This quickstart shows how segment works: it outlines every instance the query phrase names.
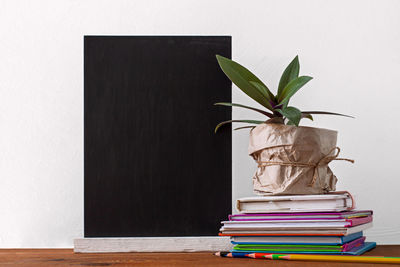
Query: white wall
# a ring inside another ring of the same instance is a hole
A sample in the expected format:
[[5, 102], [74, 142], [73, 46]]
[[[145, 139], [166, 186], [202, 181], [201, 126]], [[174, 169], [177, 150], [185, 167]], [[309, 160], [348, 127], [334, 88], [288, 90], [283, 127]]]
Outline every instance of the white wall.
[[[339, 179], [338, 189], [347, 189], [353, 193], [361, 209], [373, 209], [375, 213], [375, 227], [367, 233], [372, 240], [387, 244], [400, 244], [399, 176], [397, 172], [400, 144], [399, 108], [400, 86], [400, 1], [297, 0], [239, 1], [226, 0], [138, 1], [62, 0], [34, 1], [0, 0], [0, 242], [0, 247], [71, 247], [73, 238], [83, 236], [83, 36], [92, 34], [133, 35], [233, 35], [233, 57], [259, 75], [271, 87], [275, 89], [283, 69], [296, 54], [300, 55], [301, 73], [316, 77], [298, 93], [292, 102], [304, 109], [321, 109], [356, 115], [356, 120], [334, 117], [316, 117], [313, 126], [336, 129], [340, 132], [339, 141], [343, 156], [356, 159], [355, 166], [341, 161], [331, 164]], [[252, 195], [251, 178], [256, 166], [247, 154], [248, 131], [233, 133], [233, 198]], [[245, 104], [255, 104], [234, 87], [233, 101]], [[257, 114], [236, 109], [233, 113], [234, 118], [258, 118]]]

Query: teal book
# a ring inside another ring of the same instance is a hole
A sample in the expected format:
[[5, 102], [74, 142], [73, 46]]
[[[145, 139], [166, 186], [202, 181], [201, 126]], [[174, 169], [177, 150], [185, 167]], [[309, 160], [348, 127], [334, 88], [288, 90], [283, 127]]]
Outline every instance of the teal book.
[[344, 244], [360, 238], [363, 236], [363, 231], [345, 236], [234, 236], [230, 239], [232, 244], [251, 244], [280, 245], [290, 244], [297, 245], [342, 245]]

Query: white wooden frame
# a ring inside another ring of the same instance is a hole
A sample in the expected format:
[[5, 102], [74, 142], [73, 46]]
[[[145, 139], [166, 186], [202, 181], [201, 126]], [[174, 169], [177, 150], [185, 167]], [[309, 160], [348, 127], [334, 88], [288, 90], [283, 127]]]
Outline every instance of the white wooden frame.
[[229, 237], [207, 236], [202, 236], [198, 237], [143, 237], [121, 238], [79, 238], [74, 240], [74, 252], [79, 253], [100, 253], [123, 252], [185, 252], [226, 251], [231, 249], [233, 245], [230, 242]]

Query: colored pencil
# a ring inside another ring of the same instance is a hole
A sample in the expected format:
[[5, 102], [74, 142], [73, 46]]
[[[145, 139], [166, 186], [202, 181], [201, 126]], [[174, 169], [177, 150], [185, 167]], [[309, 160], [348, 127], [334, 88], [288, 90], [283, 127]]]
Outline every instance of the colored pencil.
[[250, 253], [238, 252], [232, 252], [226, 251], [224, 252], [218, 252], [214, 253], [214, 255], [222, 257], [239, 258], [249, 258], [248, 255]]
[[264, 259], [279, 260], [287, 260], [310, 261], [314, 261], [337, 262], [344, 262], [365, 263], [381, 263], [400, 264], [400, 257], [389, 257], [367, 256], [341, 256], [319, 255], [315, 255], [281, 254], [276, 254], [256, 253], [252, 253], [247, 255], [247, 257], [255, 258], [259, 259], [260, 258]]

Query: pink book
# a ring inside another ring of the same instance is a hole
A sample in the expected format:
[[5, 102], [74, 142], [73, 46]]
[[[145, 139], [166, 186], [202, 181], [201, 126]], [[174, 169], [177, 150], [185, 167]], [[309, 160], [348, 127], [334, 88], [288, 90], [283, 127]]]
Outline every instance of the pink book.
[[343, 252], [346, 252], [351, 250], [356, 247], [362, 246], [364, 244], [366, 237], [364, 236], [360, 238], [359, 238], [347, 243], [343, 244], [342, 249]]

